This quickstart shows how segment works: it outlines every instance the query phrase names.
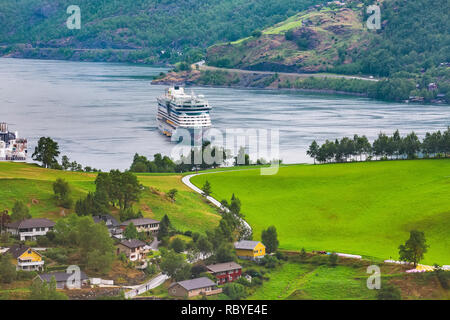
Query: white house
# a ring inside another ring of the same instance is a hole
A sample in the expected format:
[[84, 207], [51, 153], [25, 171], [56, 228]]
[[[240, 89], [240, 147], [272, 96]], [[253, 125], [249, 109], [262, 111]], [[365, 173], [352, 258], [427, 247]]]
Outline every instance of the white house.
[[39, 236], [46, 235], [48, 231], [52, 230], [55, 224], [53, 221], [47, 219], [43, 219], [28, 219], [11, 223], [6, 225], [7, 231], [8, 232], [15, 236], [18, 236], [21, 241], [30, 240], [34, 241]]
[[144, 232], [148, 235], [155, 235], [158, 233], [159, 229], [160, 221], [154, 220], [155, 219], [143, 218], [136, 218], [138, 219], [134, 219], [128, 220], [126, 221], [121, 224], [121, 228], [124, 230], [131, 222], [135, 226], [138, 232]]

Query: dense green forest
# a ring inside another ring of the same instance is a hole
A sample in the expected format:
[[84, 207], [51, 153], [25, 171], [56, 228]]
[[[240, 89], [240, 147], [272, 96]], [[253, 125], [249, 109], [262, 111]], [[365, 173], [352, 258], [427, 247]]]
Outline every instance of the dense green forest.
[[[336, 66], [333, 71], [340, 71], [344, 73], [356, 73], [371, 74], [381, 76], [391, 76], [398, 72], [417, 73], [439, 67], [441, 63], [450, 62], [450, 1], [444, 0], [437, 3], [427, 0], [416, 0], [412, 1], [398, 0], [387, 0], [382, 2], [380, 10], [381, 14], [382, 26], [366, 45], [356, 50], [350, 50], [345, 53], [351, 56], [353, 63]], [[365, 5], [370, 5], [374, 1], [364, 0]], [[368, 17], [365, 13], [364, 20]]]
[[450, 101], [450, 1], [443, 1], [438, 5], [427, 0], [406, 1], [402, 0], [385, 0], [380, 4], [381, 30], [368, 30], [365, 25], [368, 15], [366, 11], [367, 6], [373, 4], [372, 0], [347, 1], [341, 7], [331, 4], [311, 8], [263, 31], [235, 42], [212, 46], [208, 49], [207, 62], [213, 66], [282, 72], [326, 72], [351, 75], [368, 75], [383, 78], [377, 83], [355, 80], [310, 78], [303, 80], [279, 82], [279, 88], [317, 89], [339, 91], [362, 94], [375, 98], [391, 101], [401, 101], [445, 103]]
[[[202, 57], [206, 47], [216, 42], [231, 41], [250, 35], [253, 31], [281, 21], [317, 1], [311, 0], [132, 0], [80, 0], [75, 3], [81, 8], [81, 30], [69, 30], [65, 23], [69, 16], [66, 12], [67, 7], [74, 3], [63, 0], [12, 0], [0, 2], [0, 43], [3, 47], [0, 53], [6, 54], [18, 52], [24, 56], [47, 57], [83, 60], [110, 60], [113, 55], [116, 60], [148, 63], [171, 62], [182, 60], [196, 60]], [[47, 49], [46, 54], [30, 50], [30, 46], [40, 48], [57, 48], [50, 53]], [[77, 51], [77, 49], [98, 49], [89, 51]], [[17, 44], [26, 44], [25, 48]]]

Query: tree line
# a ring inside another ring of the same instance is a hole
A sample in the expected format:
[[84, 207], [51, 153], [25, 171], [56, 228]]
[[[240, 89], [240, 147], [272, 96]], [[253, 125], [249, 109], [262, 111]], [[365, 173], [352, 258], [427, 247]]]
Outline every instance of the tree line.
[[61, 153], [59, 148], [59, 144], [50, 137], [41, 137], [38, 141], [38, 143], [32, 155], [32, 159], [42, 164], [42, 167], [57, 170], [73, 171], [82, 172], [101, 172], [101, 170], [87, 166], [84, 167], [80, 164], [75, 161], [71, 162], [69, 158], [64, 154], [61, 158], [61, 163], [58, 162], [58, 158]]
[[422, 142], [414, 132], [412, 132], [402, 137], [397, 129], [391, 137], [381, 132], [371, 145], [366, 135], [360, 136], [356, 134], [352, 138], [346, 137], [334, 141], [326, 140], [321, 146], [314, 140], [309, 147], [306, 154], [314, 159], [314, 163], [341, 162], [371, 160], [374, 158], [383, 160], [392, 159], [412, 159], [420, 157], [429, 158], [435, 158], [448, 157], [450, 154], [450, 126], [446, 131], [442, 132], [440, 130], [431, 133], [427, 132]]

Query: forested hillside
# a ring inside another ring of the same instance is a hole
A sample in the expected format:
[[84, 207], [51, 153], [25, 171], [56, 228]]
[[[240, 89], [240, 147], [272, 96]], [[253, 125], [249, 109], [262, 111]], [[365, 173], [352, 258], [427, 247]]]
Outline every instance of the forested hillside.
[[366, 8], [374, 2], [367, 0], [348, 0], [339, 2], [313, 6], [281, 22], [252, 35], [237, 41], [214, 45], [209, 48], [207, 58], [208, 64], [219, 67], [286, 72], [327, 72], [345, 74], [367, 75], [390, 78], [375, 85], [355, 86], [351, 83], [349, 88], [348, 81], [333, 82], [331, 87], [323, 81], [302, 81], [295, 83], [279, 83], [280, 87], [301, 88], [317, 88], [356, 92], [387, 100], [401, 100], [441, 102], [450, 101], [450, 0], [441, 1], [439, 5], [427, 0], [385, 0], [381, 2], [381, 30], [369, 30], [366, 26], [367, 17]]
[[[269, 26], [283, 20], [317, 1], [311, 0], [135, 0], [80, 0], [75, 3], [63, 0], [0, 0], [0, 54], [16, 56], [81, 60], [127, 61], [152, 63], [173, 62], [182, 59], [197, 59], [202, 57], [206, 47], [217, 42], [233, 41], [251, 34], [254, 30]], [[69, 30], [65, 23], [69, 16], [65, 11], [70, 4], [77, 4], [81, 9], [81, 30]]]
[[259, 34], [233, 42], [211, 47], [208, 56], [210, 62], [215, 65], [222, 66], [253, 68], [262, 68], [278, 64], [279, 68], [288, 67], [292, 70], [317, 71], [330, 71], [351, 74], [359, 73], [380, 76], [391, 76], [400, 71], [412, 73], [422, 72], [450, 61], [450, 1], [444, 0], [438, 5], [427, 0], [406, 1], [402, 0], [384, 0], [381, 4], [381, 29], [376, 31], [366, 28], [367, 13], [366, 8], [372, 1], [347, 0], [338, 5], [333, 4], [312, 7], [291, 17], [286, 20], [264, 30]]

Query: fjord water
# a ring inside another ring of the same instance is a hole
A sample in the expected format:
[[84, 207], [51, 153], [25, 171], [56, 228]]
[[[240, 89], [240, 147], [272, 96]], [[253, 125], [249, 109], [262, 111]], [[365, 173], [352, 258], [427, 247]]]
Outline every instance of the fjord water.
[[[168, 69], [121, 64], [11, 59], [0, 58], [0, 122], [9, 122], [11, 131], [19, 131], [20, 136], [29, 138], [29, 151], [31, 156], [39, 136], [49, 136], [59, 142], [61, 153], [83, 165], [107, 170], [115, 168], [124, 169], [129, 167], [136, 152], [150, 157], [156, 153], [170, 155], [174, 145], [164, 136], [158, 132], [156, 122], [156, 97], [163, 93], [165, 86], [150, 85], [151, 77]], [[381, 131], [391, 134], [397, 128], [403, 135], [413, 130], [422, 138], [426, 132], [446, 128], [450, 123], [450, 107], [443, 105], [430, 105], [387, 103], [364, 98], [288, 91], [220, 88], [193, 88], [195, 94], [204, 94], [212, 106], [211, 116], [214, 128], [222, 130], [232, 128], [279, 129], [280, 139], [280, 157], [286, 163], [312, 162], [305, 154], [309, 144], [315, 139], [320, 142], [357, 134], [366, 134], [371, 141]]]

